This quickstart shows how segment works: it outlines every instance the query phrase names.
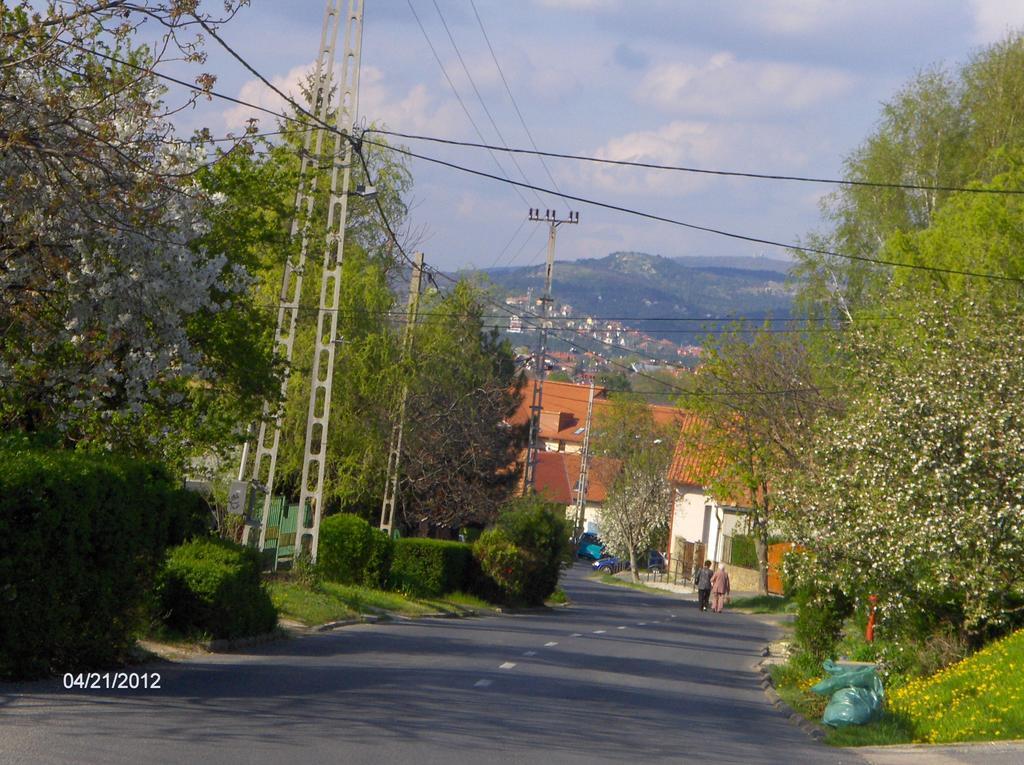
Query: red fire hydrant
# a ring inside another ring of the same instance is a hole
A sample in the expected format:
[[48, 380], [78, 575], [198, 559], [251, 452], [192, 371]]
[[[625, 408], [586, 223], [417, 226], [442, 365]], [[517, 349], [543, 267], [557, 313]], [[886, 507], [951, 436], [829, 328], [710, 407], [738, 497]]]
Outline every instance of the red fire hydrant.
[[873, 642], [876, 610], [876, 606], [878, 599], [877, 595], [872, 594], [868, 596], [868, 598], [870, 605], [865, 637], [867, 642]]

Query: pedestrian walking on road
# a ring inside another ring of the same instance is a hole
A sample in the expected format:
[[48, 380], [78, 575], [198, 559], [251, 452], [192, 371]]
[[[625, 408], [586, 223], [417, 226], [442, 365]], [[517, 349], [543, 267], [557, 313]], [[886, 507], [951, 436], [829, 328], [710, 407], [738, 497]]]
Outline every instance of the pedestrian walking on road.
[[725, 603], [728, 602], [730, 590], [730, 583], [725, 564], [719, 564], [719, 569], [711, 578], [711, 591], [713, 598], [712, 611], [722, 613]]
[[697, 569], [694, 576], [694, 585], [697, 590], [699, 598], [698, 601], [700, 611], [706, 611], [708, 608], [712, 585], [713, 574], [711, 560], [704, 561], [704, 566]]

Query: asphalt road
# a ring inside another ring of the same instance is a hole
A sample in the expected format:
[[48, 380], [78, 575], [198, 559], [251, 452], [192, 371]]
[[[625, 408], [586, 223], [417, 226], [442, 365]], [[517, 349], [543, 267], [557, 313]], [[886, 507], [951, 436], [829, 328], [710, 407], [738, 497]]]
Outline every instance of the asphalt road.
[[698, 612], [692, 602], [590, 582], [576, 569], [564, 582], [574, 604], [549, 613], [501, 615], [459, 620], [435, 619], [362, 625], [261, 647], [242, 654], [204, 656], [186, 664], [154, 664], [132, 670], [161, 673], [160, 690], [64, 690], [60, 680], [0, 687], [0, 763], [292, 763], [296, 762], [417, 764], [525, 763], [546, 765], [612, 763], [863, 763], [857, 755], [812, 741], [769, 705], [752, 670], [772, 629], [749, 616]]

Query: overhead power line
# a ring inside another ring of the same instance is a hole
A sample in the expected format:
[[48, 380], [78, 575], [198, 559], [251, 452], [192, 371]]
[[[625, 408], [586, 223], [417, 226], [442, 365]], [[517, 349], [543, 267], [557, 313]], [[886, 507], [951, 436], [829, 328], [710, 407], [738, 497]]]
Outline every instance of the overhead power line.
[[[688, 222], [611, 203], [595, 200], [580, 196], [562, 193], [558, 195], [564, 199], [668, 224], [738, 240], [785, 249], [867, 263], [940, 273], [990, 279], [1020, 283], [1024, 280], [1014, 276], [906, 263], [878, 258], [873, 258], [767, 239]], [[545, 193], [556, 194], [553, 190], [534, 186], [440, 159], [420, 154], [411, 150], [365, 139], [365, 130], [361, 141], [381, 148], [479, 177], [530, 188]]]
[[630, 160], [617, 160], [592, 156], [539, 150], [534, 144], [532, 149], [514, 148], [460, 140], [380, 129], [367, 130], [389, 136], [455, 146], [536, 156], [540, 158], [553, 158], [616, 166], [728, 177], [862, 187], [881, 188], [898, 190], [929, 191], [1006, 195], [1024, 195], [1024, 189], [999, 189], [961, 186], [916, 184], [895, 182], [871, 181], [777, 174], [770, 174], [705, 168]]
[[[365, 143], [471, 175], [559, 196], [565, 199], [642, 218], [738, 240], [813, 254], [879, 265], [938, 273], [1021, 283], [1024, 279], [1008, 275], [973, 271], [907, 263], [863, 256], [771, 240], [691, 223], [610, 203], [562, 193], [503, 177], [376, 141], [365, 138], [367, 131], [359, 138], [342, 134], [356, 145]], [[272, 115], [280, 119], [309, 127], [303, 120], [212, 90], [205, 90], [191, 83], [83, 46], [56, 38], [59, 43], [95, 55], [100, 58], [148, 73], [159, 78], [207, 95]], [[319, 126], [332, 132], [341, 132], [332, 126], [317, 121]], [[290, 104], [296, 105], [293, 100], [288, 99]], [[381, 209], [379, 199], [376, 206]]]
[[[470, 4], [491, 55], [493, 61], [520, 122], [534, 150], [538, 151], [538, 147], [514, 96], [503, 69], [500, 64], [482, 19], [478, 11], [474, 0], [470, 0]], [[538, 154], [538, 158], [554, 188], [561, 194], [561, 191], [544, 158]]]
[[[436, 49], [411, 0], [407, 0], [408, 6], [449, 87], [481, 142], [485, 141], [482, 132], [470, 112], [449, 74]], [[506, 181], [512, 181], [494, 152], [490, 151], [491, 158]], [[528, 204], [521, 191], [517, 187], [514, 191], [524, 204]], [[528, 187], [529, 183], [524, 185]]]

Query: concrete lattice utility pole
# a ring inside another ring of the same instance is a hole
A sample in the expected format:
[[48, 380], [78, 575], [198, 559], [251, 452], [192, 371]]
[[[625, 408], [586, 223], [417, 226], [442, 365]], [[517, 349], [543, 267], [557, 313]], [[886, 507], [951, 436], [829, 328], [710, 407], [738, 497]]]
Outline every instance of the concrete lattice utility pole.
[[558, 226], [566, 223], [579, 224], [579, 212], [569, 212], [567, 219], [559, 219], [555, 210], [546, 210], [542, 218], [539, 209], [530, 208], [528, 220], [536, 222], [547, 222], [549, 226], [549, 233], [544, 295], [540, 298], [541, 308], [541, 325], [538, 336], [538, 344], [535, 362], [535, 375], [532, 394], [530, 428], [524, 482], [524, 495], [534, 491], [536, 465], [538, 460], [540, 422], [542, 407], [543, 383], [546, 375], [545, 364], [549, 312], [550, 308], [555, 247]]
[[[395, 509], [397, 498], [399, 478], [399, 467], [408, 394], [408, 381], [403, 383], [398, 414], [392, 429], [390, 444], [384, 496], [382, 506], [380, 529], [390, 535], [394, 532], [395, 525]], [[415, 253], [415, 260], [411, 278], [407, 314], [407, 321], [403, 338], [402, 355], [402, 362], [406, 362], [412, 349], [413, 331], [417, 316], [424, 260], [423, 252]]]
[[[296, 552], [305, 551], [315, 558], [322, 499], [327, 433], [337, 336], [338, 306], [352, 159], [352, 131], [357, 110], [362, 37], [363, 0], [327, 0], [313, 80], [316, 87], [312, 107], [315, 118], [304, 138], [290, 237], [300, 242], [298, 258], [288, 256], [284, 270], [275, 338], [275, 354], [286, 363], [281, 388], [281, 402], [286, 395], [299, 315], [299, 308], [310, 240], [316, 240], [312, 226], [316, 198], [318, 170], [328, 162], [332, 171], [322, 263], [321, 286], [300, 494], [300, 515], [297, 528]], [[238, 475], [265, 492], [260, 520], [247, 523], [244, 538], [249, 545], [258, 532], [259, 550], [264, 550], [274, 488], [281, 432], [281, 406], [269, 403], [264, 405], [251, 466], [248, 465], [251, 445], [245, 444]], [[337, 102], [332, 105], [337, 37], [344, 17], [344, 50]], [[334, 134], [333, 151], [325, 156], [323, 144], [326, 132]], [[326, 128], [332, 108], [336, 111], [334, 130]]]
[[589, 391], [587, 411], [581, 457], [580, 475], [575, 491], [575, 516], [574, 537], [578, 538], [582, 532], [585, 519], [586, 498], [589, 480], [590, 443], [595, 387], [593, 382], [591, 382]]
[[314, 351], [310, 377], [311, 381], [296, 533], [295, 554], [305, 552], [316, 560], [326, 466], [328, 437], [340, 302], [341, 278], [353, 153], [353, 130], [357, 110], [363, 24], [363, 0], [349, 0], [345, 29], [342, 69], [334, 134], [334, 148], [325, 242], [321, 270], [321, 285]]

